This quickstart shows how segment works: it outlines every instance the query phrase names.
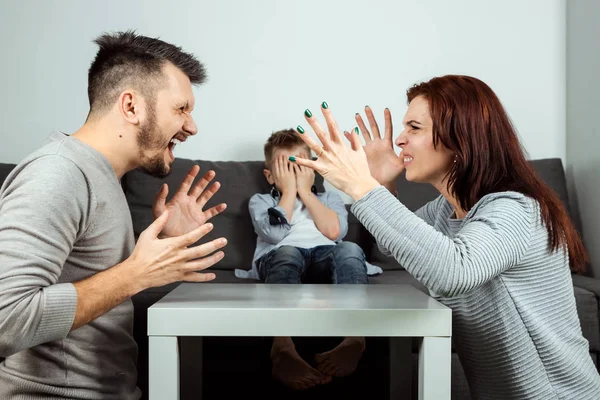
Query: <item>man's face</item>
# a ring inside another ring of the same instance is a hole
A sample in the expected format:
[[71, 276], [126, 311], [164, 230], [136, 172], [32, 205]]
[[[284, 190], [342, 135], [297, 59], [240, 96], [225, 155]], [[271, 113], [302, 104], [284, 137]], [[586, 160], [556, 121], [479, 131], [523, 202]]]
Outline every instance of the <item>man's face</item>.
[[156, 98], [146, 103], [146, 119], [141, 124], [137, 139], [139, 151], [138, 160], [138, 165], [148, 173], [157, 177], [164, 177], [170, 172], [171, 166], [175, 158], [173, 151], [176, 145], [185, 141], [188, 137], [197, 133], [197, 127], [191, 115], [194, 105], [194, 97], [190, 80], [186, 75], [172, 64], [168, 63], [163, 68], [163, 72], [166, 77], [166, 84], [156, 92]]

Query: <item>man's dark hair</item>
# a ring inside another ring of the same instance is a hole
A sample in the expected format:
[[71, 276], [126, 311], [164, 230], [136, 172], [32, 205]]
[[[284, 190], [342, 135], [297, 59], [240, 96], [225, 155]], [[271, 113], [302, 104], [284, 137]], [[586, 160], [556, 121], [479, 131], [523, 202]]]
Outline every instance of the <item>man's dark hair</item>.
[[90, 114], [101, 114], [114, 104], [122, 90], [130, 87], [140, 91], [150, 104], [155, 100], [156, 92], [166, 81], [162, 69], [165, 64], [170, 62], [188, 76], [192, 84], [202, 84], [206, 78], [205, 68], [193, 55], [185, 52], [179, 47], [156, 38], [138, 35], [133, 31], [111, 33], [105, 33], [93, 41], [100, 47], [89, 69], [88, 76], [88, 95], [90, 106]]

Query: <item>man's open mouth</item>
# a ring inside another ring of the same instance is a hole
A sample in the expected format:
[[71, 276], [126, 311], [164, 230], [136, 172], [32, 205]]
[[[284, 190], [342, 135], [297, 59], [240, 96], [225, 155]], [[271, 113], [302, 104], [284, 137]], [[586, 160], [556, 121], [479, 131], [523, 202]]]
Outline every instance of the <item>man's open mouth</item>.
[[168, 147], [171, 152], [173, 152], [176, 146], [182, 142], [182, 141], [174, 137], [170, 141]]

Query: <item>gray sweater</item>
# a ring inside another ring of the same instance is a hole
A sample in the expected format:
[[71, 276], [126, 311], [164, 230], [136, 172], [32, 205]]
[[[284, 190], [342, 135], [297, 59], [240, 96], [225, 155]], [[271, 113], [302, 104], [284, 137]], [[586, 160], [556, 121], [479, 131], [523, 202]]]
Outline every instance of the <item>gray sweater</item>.
[[453, 310], [453, 341], [466, 375], [473, 399], [562, 399], [575, 400], [600, 399], [600, 378], [589, 354], [589, 344], [582, 334], [576, 308], [568, 257], [565, 251], [549, 252], [547, 231], [541, 221], [538, 202], [514, 191], [492, 194], [481, 199], [464, 219], [452, 219], [453, 207], [441, 196], [413, 214], [384, 188], [378, 187], [353, 204], [351, 210], [373, 235], [383, 251], [387, 250], [409, 273], [426, 286], [434, 297]]
[[77, 304], [77, 294], [72, 283], [118, 264], [130, 255], [134, 246], [134, 237], [129, 209], [118, 179], [108, 160], [95, 150], [74, 138], [56, 132], [51, 135], [47, 144], [24, 159], [8, 176], [0, 191], [0, 356], [7, 358], [0, 365], [0, 399], [39, 399], [52, 397], [86, 399], [137, 399], [141, 396], [136, 384], [136, 367], [137, 347], [132, 335], [133, 309], [131, 300], [127, 300], [92, 322], [71, 332]]

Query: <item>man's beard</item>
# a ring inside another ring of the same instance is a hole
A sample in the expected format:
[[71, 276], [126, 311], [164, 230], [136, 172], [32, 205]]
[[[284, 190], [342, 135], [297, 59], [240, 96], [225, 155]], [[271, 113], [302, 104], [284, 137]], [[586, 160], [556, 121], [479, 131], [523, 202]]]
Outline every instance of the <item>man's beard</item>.
[[[167, 150], [168, 143], [164, 143], [161, 133], [156, 123], [156, 116], [153, 107], [149, 107], [148, 112], [149, 119], [141, 126], [137, 136], [137, 140], [139, 148], [139, 162], [140, 168], [150, 175], [159, 178], [163, 178], [169, 174], [171, 169], [164, 161], [164, 151]], [[144, 155], [145, 152], [157, 154], [150, 156]]]

